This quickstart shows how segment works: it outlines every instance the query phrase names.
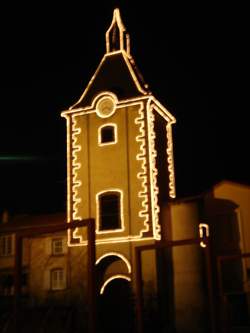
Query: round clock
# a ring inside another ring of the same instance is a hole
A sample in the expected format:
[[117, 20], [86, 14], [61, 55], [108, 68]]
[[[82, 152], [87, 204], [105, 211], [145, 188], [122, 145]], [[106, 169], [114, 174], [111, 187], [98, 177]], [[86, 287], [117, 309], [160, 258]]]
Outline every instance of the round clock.
[[115, 111], [115, 102], [112, 97], [108, 96], [104, 96], [98, 101], [96, 106], [97, 112], [98, 115], [103, 118], [111, 116]]

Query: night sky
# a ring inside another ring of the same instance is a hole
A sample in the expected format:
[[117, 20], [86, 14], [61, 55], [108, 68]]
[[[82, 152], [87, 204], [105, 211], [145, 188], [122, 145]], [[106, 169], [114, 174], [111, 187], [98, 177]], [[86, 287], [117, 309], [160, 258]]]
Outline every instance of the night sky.
[[249, 144], [250, 140], [248, 116], [249, 110], [249, 64], [247, 10], [236, 3], [214, 1], [176, 1], [146, 2], [126, 1], [103, 1], [59, 3], [53, 7], [50, 3], [36, 1], [31, 4], [12, 5], [0, 10], [5, 19], [1, 27], [1, 88], [0, 153], [0, 209], [7, 208], [13, 213], [50, 212], [66, 209], [66, 133], [65, 120], [60, 117], [60, 112], [66, 109], [77, 101], [97, 67], [105, 51], [105, 33], [111, 22], [114, 8], [120, 7], [122, 18], [131, 38], [131, 54], [154, 95], [178, 119], [173, 130], [177, 193], [178, 197], [197, 194], [208, 189], [219, 180], [226, 179], [250, 184]]

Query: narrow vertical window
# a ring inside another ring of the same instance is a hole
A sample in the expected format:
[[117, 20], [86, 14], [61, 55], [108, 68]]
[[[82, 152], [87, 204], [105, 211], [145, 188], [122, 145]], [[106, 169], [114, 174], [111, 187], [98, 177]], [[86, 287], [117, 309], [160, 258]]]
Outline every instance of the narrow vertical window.
[[12, 235], [8, 235], [0, 237], [0, 256], [9, 256], [13, 254], [13, 246]]
[[119, 229], [121, 228], [121, 196], [120, 192], [108, 192], [101, 194], [99, 197], [99, 227], [100, 231]]

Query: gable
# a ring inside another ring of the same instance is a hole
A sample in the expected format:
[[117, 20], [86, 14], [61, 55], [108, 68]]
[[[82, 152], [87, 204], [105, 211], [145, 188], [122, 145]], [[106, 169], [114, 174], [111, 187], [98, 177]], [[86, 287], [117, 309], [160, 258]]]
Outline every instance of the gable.
[[146, 90], [144, 80], [140, 75], [133, 62], [125, 54], [121, 51], [110, 54], [106, 54], [100, 64], [94, 75], [90, 81], [88, 85], [83, 94], [77, 103], [73, 105], [70, 109], [81, 108], [88, 106], [90, 106], [95, 96], [99, 94], [104, 91], [109, 91], [114, 93], [118, 98], [118, 100], [122, 100], [146, 95], [150, 92]]

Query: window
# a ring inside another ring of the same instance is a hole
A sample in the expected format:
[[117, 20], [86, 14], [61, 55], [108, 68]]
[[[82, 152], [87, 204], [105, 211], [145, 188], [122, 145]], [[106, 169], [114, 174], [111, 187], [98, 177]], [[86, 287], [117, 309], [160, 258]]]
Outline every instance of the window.
[[250, 283], [250, 268], [247, 268], [247, 281], [249, 281]]
[[121, 227], [121, 196], [120, 192], [114, 192], [106, 192], [100, 195], [99, 196], [99, 229], [101, 230], [105, 230], [120, 229]]
[[99, 128], [99, 138], [98, 136], [99, 145], [104, 145], [113, 144], [117, 142], [117, 129], [115, 124], [108, 124], [110, 125], [105, 125]]
[[[13, 271], [2, 271], [4, 272], [0, 272], [0, 296], [10, 296], [14, 294], [14, 275]], [[22, 294], [26, 294], [28, 290], [28, 272], [24, 271], [21, 276], [21, 290]]]
[[13, 239], [12, 235], [8, 235], [0, 237], [0, 256], [9, 256], [13, 254]]
[[28, 292], [28, 274], [27, 272], [23, 272], [21, 278], [21, 290], [22, 294], [27, 294]]
[[3, 296], [9, 296], [14, 294], [14, 277], [12, 272], [4, 272], [0, 277], [0, 295]]
[[56, 239], [52, 239], [52, 254], [54, 255], [58, 255], [63, 254], [63, 240], [62, 238], [58, 238]]
[[62, 268], [59, 268], [51, 270], [51, 289], [54, 290], [60, 290], [65, 289], [65, 273], [63, 269]]
[[102, 118], [106, 118], [112, 116], [116, 109], [116, 103], [114, 99], [114, 96], [104, 96], [97, 102], [96, 109], [98, 116], [100, 116]]

